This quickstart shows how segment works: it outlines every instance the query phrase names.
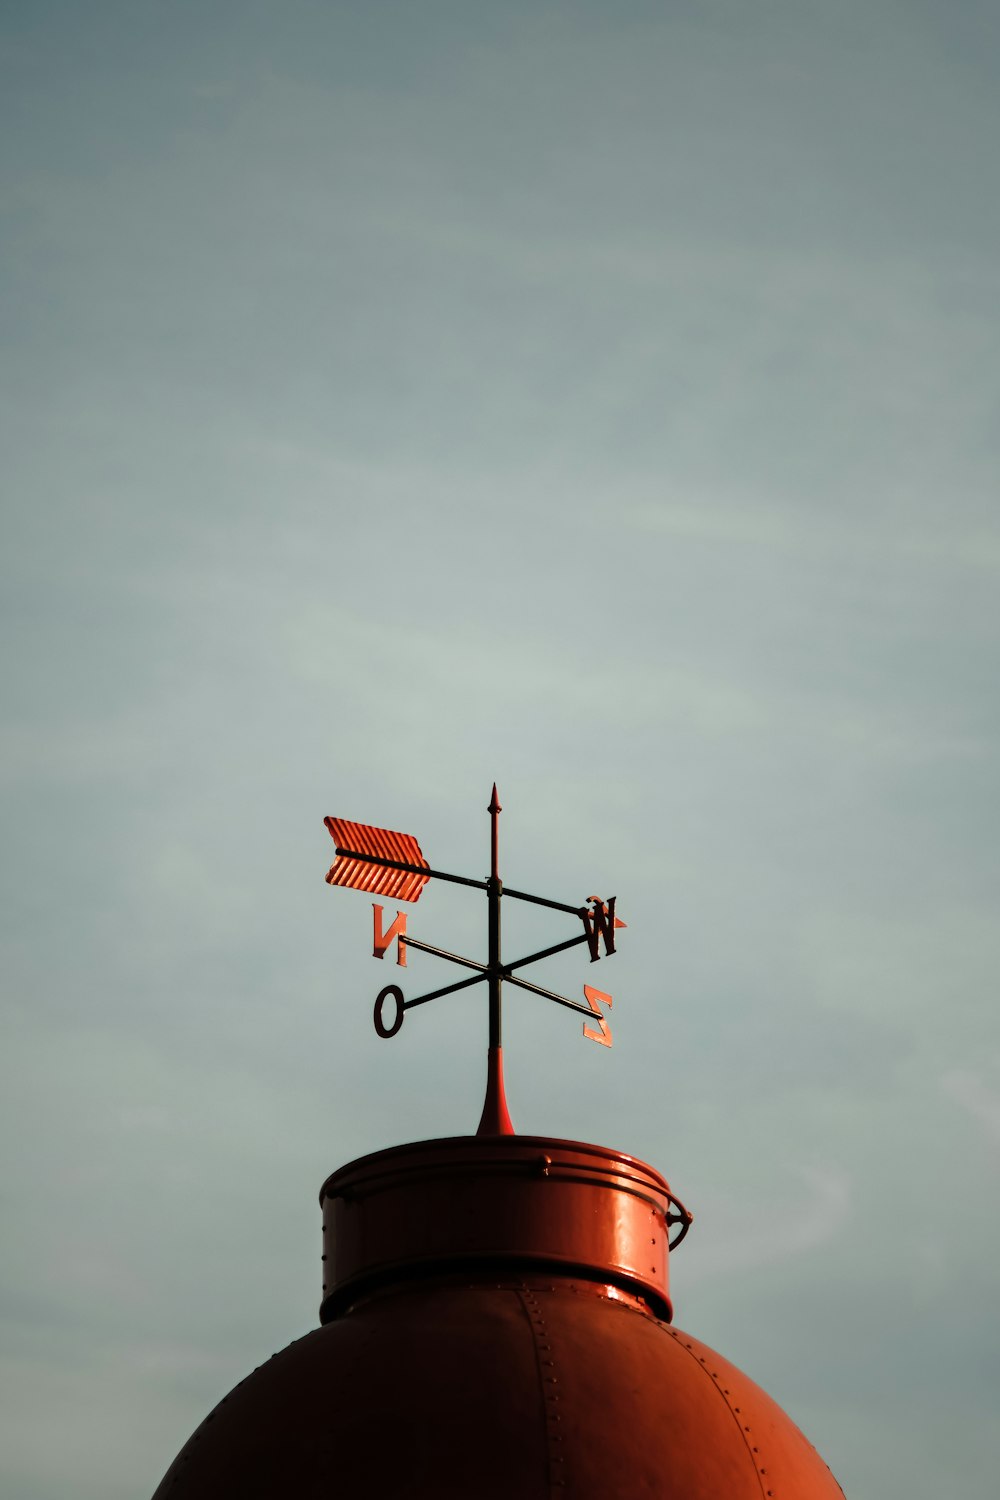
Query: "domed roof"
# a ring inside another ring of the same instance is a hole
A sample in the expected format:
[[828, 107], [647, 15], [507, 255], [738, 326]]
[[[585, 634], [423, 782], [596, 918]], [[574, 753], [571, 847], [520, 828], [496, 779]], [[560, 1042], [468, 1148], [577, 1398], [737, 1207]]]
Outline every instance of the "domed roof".
[[660, 1175], [630, 1156], [579, 1143], [520, 1137], [469, 1137], [383, 1151], [340, 1170], [323, 1186], [327, 1275], [321, 1327], [276, 1355], [226, 1397], [188, 1442], [158, 1488], [155, 1500], [286, 1497], [290, 1500], [420, 1500], [424, 1497], [487, 1500], [606, 1500], [652, 1496], [668, 1500], [836, 1500], [842, 1493], [824, 1463], [788, 1417], [750, 1379], [706, 1346], [671, 1326], [666, 1286], [669, 1223], [687, 1220]]

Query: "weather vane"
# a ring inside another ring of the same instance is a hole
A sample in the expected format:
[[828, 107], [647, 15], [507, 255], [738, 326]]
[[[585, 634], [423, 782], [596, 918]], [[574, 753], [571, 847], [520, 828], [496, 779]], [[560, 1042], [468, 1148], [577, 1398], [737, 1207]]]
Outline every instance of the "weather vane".
[[[514, 971], [586, 942], [593, 962], [615, 952], [615, 931], [627, 925], [615, 916], [615, 898], [587, 897], [587, 904], [576, 906], [503, 886], [499, 873], [498, 820], [501, 809], [495, 783], [488, 811], [491, 817], [491, 873], [487, 880], [478, 880], [430, 868], [414, 836], [331, 817], [323, 819], [336, 845], [336, 858], [326, 877], [327, 883], [415, 904], [429, 879], [438, 879], [486, 891], [488, 906], [488, 958], [485, 965], [407, 936], [407, 914], [399, 911], [387, 930], [383, 924], [383, 905], [373, 901], [374, 932], [373, 955], [381, 960], [395, 940], [397, 965], [405, 967], [407, 950], [412, 947], [474, 972], [468, 977], [407, 1000], [396, 983], [381, 988], [374, 1004], [374, 1027], [380, 1038], [391, 1038], [400, 1031], [407, 1010], [482, 982], [489, 986], [489, 1048], [486, 1098], [478, 1131], [480, 1135], [514, 1134], [504, 1093], [501, 1035], [502, 986], [506, 982], [587, 1016], [582, 1035], [610, 1048], [613, 1034], [603, 1009], [613, 1007], [611, 995], [584, 984], [584, 1004], [517, 977]], [[524, 901], [571, 915], [583, 923], [582, 933], [508, 963], [501, 955], [501, 902], [503, 898]], [[386, 1023], [386, 1005], [392, 1001], [391, 1019]]]

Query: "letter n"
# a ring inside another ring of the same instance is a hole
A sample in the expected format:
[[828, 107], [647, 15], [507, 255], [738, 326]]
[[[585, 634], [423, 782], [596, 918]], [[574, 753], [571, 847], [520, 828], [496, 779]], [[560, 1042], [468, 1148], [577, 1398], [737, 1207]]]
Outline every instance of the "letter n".
[[382, 925], [383, 906], [372, 902], [374, 917], [374, 939], [373, 956], [382, 959], [391, 943], [396, 939], [397, 951], [396, 963], [400, 966], [406, 966], [406, 946], [400, 939], [405, 937], [407, 914], [397, 911], [396, 918], [387, 932], [383, 932]]

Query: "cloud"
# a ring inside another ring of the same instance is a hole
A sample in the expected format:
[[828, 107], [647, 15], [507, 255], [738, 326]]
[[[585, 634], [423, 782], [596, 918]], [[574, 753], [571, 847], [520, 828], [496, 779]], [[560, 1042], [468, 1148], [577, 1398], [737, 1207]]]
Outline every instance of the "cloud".
[[735, 1270], [744, 1271], [751, 1266], [767, 1266], [790, 1260], [822, 1247], [845, 1229], [852, 1212], [852, 1183], [848, 1174], [835, 1164], [801, 1167], [797, 1173], [801, 1186], [795, 1201], [785, 1206], [758, 1196], [749, 1211], [740, 1212], [738, 1227], [727, 1226], [701, 1247], [697, 1264], [686, 1273], [690, 1284], [727, 1275]]
[[978, 1074], [970, 1070], [954, 1069], [945, 1074], [941, 1081], [942, 1090], [976, 1120], [992, 1143], [1000, 1147], [1000, 1093], [990, 1088]]

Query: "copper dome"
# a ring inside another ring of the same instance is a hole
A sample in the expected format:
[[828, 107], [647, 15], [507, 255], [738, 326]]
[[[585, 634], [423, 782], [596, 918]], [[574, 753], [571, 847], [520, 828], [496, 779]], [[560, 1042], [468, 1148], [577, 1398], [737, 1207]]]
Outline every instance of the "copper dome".
[[668, 1235], [684, 1231], [688, 1217], [657, 1172], [632, 1157], [600, 1147], [543, 1138], [478, 1136], [420, 1143], [370, 1155], [339, 1170], [323, 1186], [326, 1277], [320, 1327], [273, 1357], [226, 1396], [187, 1443], [159, 1486], [154, 1500], [290, 1499], [295, 1500], [460, 1500], [610, 1500], [614, 1497], [704, 1500], [835, 1500], [843, 1494], [823, 1461], [783, 1411], [728, 1361], [672, 1325], [667, 1283]]

